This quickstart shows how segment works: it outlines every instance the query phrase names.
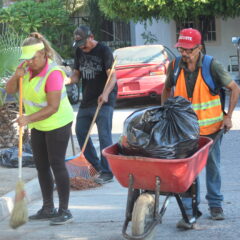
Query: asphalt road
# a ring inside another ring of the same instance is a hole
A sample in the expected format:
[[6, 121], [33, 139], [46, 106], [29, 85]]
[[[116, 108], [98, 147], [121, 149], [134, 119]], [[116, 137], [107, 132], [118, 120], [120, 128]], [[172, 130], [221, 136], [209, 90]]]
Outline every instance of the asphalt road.
[[[116, 179], [115, 181], [98, 188], [81, 191], [75, 191], [71, 192], [70, 202], [69, 206], [75, 219], [73, 223], [63, 226], [53, 227], [46, 221], [32, 221], [16, 230], [9, 229], [8, 218], [2, 221], [0, 225], [0, 240], [12, 240], [16, 239], [23, 240], [117, 240], [123, 240], [121, 233], [125, 215], [127, 189], [120, 186]], [[240, 132], [240, 108], [239, 105], [233, 115], [234, 128], [225, 135], [222, 144], [222, 162], [221, 166], [222, 176], [222, 191], [224, 195], [224, 199], [223, 206], [226, 217], [225, 221], [213, 221], [209, 219], [208, 206], [204, 197], [206, 193], [205, 182], [205, 174], [204, 170], [200, 175], [201, 191], [201, 201], [200, 208], [204, 215], [198, 221], [196, 230], [182, 231], [176, 228], [175, 225], [180, 218], [180, 211], [174, 199], [171, 199], [162, 223], [156, 227], [156, 235], [154, 240], [164, 239], [177, 240], [200, 240], [204, 239], [219, 240], [240, 240], [240, 207], [239, 203], [240, 195], [240, 183], [239, 179], [240, 167], [239, 154]], [[113, 133], [114, 141], [118, 141], [120, 135], [122, 131], [122, 122], [132, 111], [136, 109], [136, 105], [121, 108], [117, 108], [114, 113], [113, 128]], [[29, 214], [35, 213], [41, 206], [41, 200], [39, 199], [29, 203]], [[163, 197], [160, 197], [160, 205], [163, 201]], [[93, 137], [96, 133], [94, 129]]]

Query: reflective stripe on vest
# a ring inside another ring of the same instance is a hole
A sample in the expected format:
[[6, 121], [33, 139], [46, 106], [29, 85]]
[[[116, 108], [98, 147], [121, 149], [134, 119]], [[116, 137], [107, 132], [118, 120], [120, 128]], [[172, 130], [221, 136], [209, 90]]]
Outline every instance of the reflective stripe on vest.
[[[23, 99], [23, 103], [33, 107], [37, 107], [42, 108], [47, 106], [47, 101], [46, 101], [42, 103], [36, 103], [29, 100]], [[63, 100], [67, 95], [66, 91], [65, 91], [61, 93], [61, 100]]]
[[197, 115], [200, 128], [200, 135], [208, 135], [214, 133], [219, 130], [222, 123], [223, 117], [223, 113], [221, 107], [221, 103], [219, 95], [214, 96], [210, 93], [209, 88], [203, 79], [201, 69], [199, 71], [195, 85], [192, 98], [189, 98], [187, 93], [185, 77], [184, 76], [184, 71], [182, 68], [177, 80], [175, 89], [174, 96], [181, 96], [187, 99], [192, 102], [193, 108]]
[[[63, 70], [55, 64], [52, 64], [52, 61], [48, 60], [48, 68], [47, 72], [44, 77], [37, 76], [32, 78], [29, 82], [30, 76], [29, 70], [26, 74], [23, 79], [23, 99], [24, 107], [26, 115], [30, 115], [37, 112], [43, 108], [47, 106], [47, 96], [45, 91], [45, 87], [48, 77], [52, 72], [56, 70], [61, 72], [64, 78], [66, 76]], [[41, 131], [50, 131], [64, 126], [73, 121], [74, 116], [72, 107], [68, 99], [66, 89], [64, 84], [61, 93], [61, 98], [59, 106], [57, 111], [47, 118], [39, 121], [33, 122], [28, 124], [29, 128], [34, 128]]]
[[222, 112], [221, 116], [214, 118], [203, 120], [198, 120], [199, 126], [205, 126], [210, 125], [216, 123], [220, 121], [222, 121], [223, 117], [223, 113]]
[[207, 102], [196, 104], [192, 104], [192, 106], [195, 111], [200, 110], [205, 110], [205, 109], [220, 105], [221, 103], [220, 99], [217, 99]]
[[58, 65], [54, 62], [51, 62], [48, 68], [48, 70], [45, 76], [41, 78], [35, 88], [35, 91], [38, 92], [39, 92], [44, 81], [45, 77], [49, 75], [53, 68], [57, 66]]

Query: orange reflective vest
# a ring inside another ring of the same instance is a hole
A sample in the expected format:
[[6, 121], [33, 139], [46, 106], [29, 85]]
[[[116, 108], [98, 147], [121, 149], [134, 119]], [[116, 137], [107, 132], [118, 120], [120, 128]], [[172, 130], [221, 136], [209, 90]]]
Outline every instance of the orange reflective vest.
[[192, 104], [192, 106], [198, 117], [198, 121], [200, 129], [200, 135], [207, 135], [212, 134], [218, 131], [222, 123], [223, 119], [223, 112], [221, 106], [220, 96], [218, 95], [213, 96], [210, 92], [209, 88], [204, 81], [202, 75], [202, 71], [200, 67], [193, 93], [192, 98], [189, 98], [187, 93], [185, 77], [184, 76], [184, 71], [182, 68], [181, 70], [176, 83], [174, 94], [174, 96], [181, 96], [189, 100]]

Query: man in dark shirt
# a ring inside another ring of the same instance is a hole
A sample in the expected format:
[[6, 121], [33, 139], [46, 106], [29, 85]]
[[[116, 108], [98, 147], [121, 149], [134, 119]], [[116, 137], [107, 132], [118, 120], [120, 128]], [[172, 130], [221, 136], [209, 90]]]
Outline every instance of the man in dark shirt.
[[[74, 46], [76, 50], [74, 62], [74, 71], [71, 77], [71, 83], [78, 82], [81, 78], [82, 84], [82, 99], [77, 117], [76, 126], [76, 134], [80, 147], [82, 147], [86, 138], [90, 126], [98, 104], [102, 103], [103, 104], [98, 114], [96, 121], [101, 152], [106, 147], [112, 144], [112, 138], [111, 134], [112, 126], [112, 120], [117, 91], [117, 87], [115, 74], [113, 71], [111, 78], [104, 91], [103, 90], [104, 88], [113, 63], [113, 56], [111, 50], [103, 44], [95, 40], [91, 30], [86, 26], [79, 26], [74, 32], [74, 37], [75, 39]], [[112, 181], [113, 175], [105, 157], [101, 153], [101, 160], [99, 160], [96, 150], [90, 137], [84, 153], [86, 158], [100, 174], [98, 178], [95, 179], [96, 182], [102, 184]]]

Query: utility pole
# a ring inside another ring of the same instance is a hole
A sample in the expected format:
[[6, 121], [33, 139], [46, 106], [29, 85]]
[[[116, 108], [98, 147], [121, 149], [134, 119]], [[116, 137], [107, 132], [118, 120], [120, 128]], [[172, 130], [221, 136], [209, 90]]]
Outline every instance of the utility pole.
[[237, 56], [238, 70], [238, 74], [236, 80], [239, 81], [240, 81], [240, 37], [232, 37], [232, 43], [235, 44], [233, 45], [237, 47]]

